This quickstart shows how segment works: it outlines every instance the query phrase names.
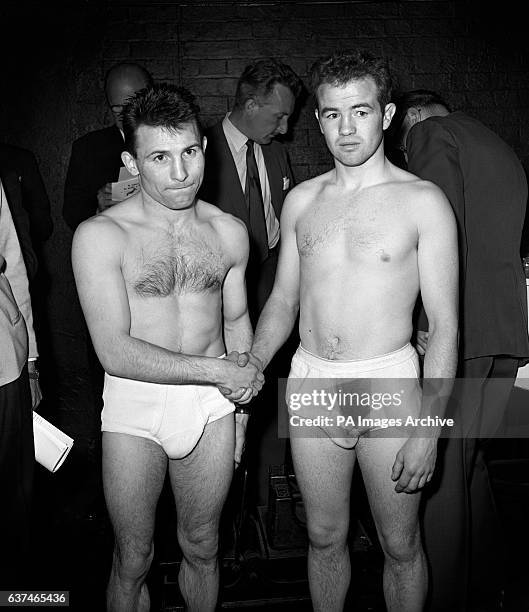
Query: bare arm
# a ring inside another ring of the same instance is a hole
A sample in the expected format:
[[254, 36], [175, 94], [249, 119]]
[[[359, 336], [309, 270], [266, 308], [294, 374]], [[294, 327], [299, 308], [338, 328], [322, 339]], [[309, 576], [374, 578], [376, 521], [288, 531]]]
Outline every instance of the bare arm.
[[[458, 285], [457, 229], [451, 206], [442, 192], [432, 185], [430, 192], [420, 209], [418, 221], [418, 266], [422, 299], [429, 323], [429, 336], [424, 363], [424, 384], [420, 417], [433, 416], [443, 417], [452, 388], [457, 365], [458, 325], [457, 321]], [[429, 428], [422, 438], [419, 430], [405, 443], [397, 455], [392, 478], [397, 481], [396, 490], [410, 492], [422, 487], [430, 480], [435, 466], [437, 439], [441, 430]]]
[[214, 358], [177, 353], [137, 338], [130, 336], [131, 317], [126, 288], [121, 267], [124, 237], [123, 231], [110, 218], [96, 217], [80, 225], [74, 236], [72, 248], [72, 261], [75, 279], [82, 307], [96, 352], [105, 371], [111, 375], [143, 381], [171, 384], [209, 384], [222, 385], [228, 388], [250, 386], [252, 379], [248, 380], [249, 374], [231, 362]]
[[232, 351], [244, 352], [249, 350], [252, 344], [253, 334], [248, 311], [245, 281], [245, 273], [249, 252], [249, 245], [247, 232], [243, 223], [236, 219], [230, 219], [229, 245], [236, 245], [236, 251], [234, 255], [234, 264], [228, 272], [223, 285], [223, 314], [225, 347], [228, 353]]
[[252, 352], [262, 363], [265, 368], [276, 352], [288, 338], [294, 326], [299, 308], [299, 255], [296, 242], [295, 225], [302, 201], [299, 195], [300, 191], [299, 187], [288, 194], [284, 204], [280, 222], [281, 230], [281, 244], [274, 286], [259, 319], [252, 348]]

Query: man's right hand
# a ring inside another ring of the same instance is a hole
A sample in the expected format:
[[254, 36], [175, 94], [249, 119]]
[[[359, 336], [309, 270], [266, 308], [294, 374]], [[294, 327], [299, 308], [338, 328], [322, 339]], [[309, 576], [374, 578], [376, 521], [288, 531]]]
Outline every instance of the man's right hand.
[[112, 191], [111, 183], [107, 183], [97, 191], [97, 196], [98, 206], [97, 211], [102, 212], [116, 203], [116, 202], [111, 199]]
[[225, 369], [222, 373], [223, 381], [217, 384], [219, 389], [229, 400], [241, 403], [245, 403], [258, 393], [262, 387], [264, 382], [264, 376], [258, 367], [254, 363], [250, 363], [249, 358], [243, 354], [233, 351], [222, 362]]

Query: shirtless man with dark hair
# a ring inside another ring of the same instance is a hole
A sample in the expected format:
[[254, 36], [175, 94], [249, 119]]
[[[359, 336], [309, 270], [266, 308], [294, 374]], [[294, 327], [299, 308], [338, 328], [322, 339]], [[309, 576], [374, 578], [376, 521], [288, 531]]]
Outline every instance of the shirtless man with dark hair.
[[[317, 104], [316, 118], [336, 165], [333, 170], [300, 184], [288, 194], [281, 217], [282, 243], [274, 288], [259, 320], [249, 361], [265, 366], [290, 333], [299, 309], [301, 344], [292, 361], [291, 380], [375, 378], [401, 379], [418, 377], [418, 358], [409, 342], [412, 332], [412, 312], [419, 290], [428, 313], [430, 337], [424, 364], [424, 377], [449, 379], [455, 375], [457, 336], [457, 240], [452, 208], [439, 188], [392, 165], [384, 156], [383, 133], [389, 127], [395, 108], [390, 102], [391, 82], [385, 62], [360, 52], [337, 53], [313, 65], [312, 82]], [[291, 444], [294, 467], [306, 509], [309, 540], [309, 578], [314, 611], [329, 612], [342, 610], [350, 579], [350, 564], [347, 546], [350, 489], [353, 466], [358, 458], [384, 555], [384, 593], [388, 610], [407, 612], [422, 611], [427, 587], [426, 563], [421, 545], [418, 517], [420, 494], [413, 494], [430, 480], [435, 466], [436, 437], [362, 436], [329, 439], [323, 431], [319, 437], [294, 435], [291, 419]], [[426, 400], [416, 392], [412, 399], [423, 415]]]
[[183, 557], [178, 581], [188, 609], [198, 612], [214, 611], [218, 592], [217, 544], [219, 519], [233, 473], [234, 452], [240, 456], [242, 439], [235, 449], [234, 400], [244, 404], [261, 389], [264, 378], [255, 365], [237, 366], [237, 352], [222, 360], [225, 351], [248, 350], [252, 340], [244, 282], [245, 268], [248, 256], [248, 239], [244, 223], [196, 197], [203, 175], [206, 140], [201, 136], [194, 99], [185, 90], [163, 85], [139, 92], [123, 110], [126, 151], [121, 155], [129, 172], [140, 177], [141, 192], [81, 224], [74, 235], [72, 258], [78, 292], [96, 352], [105, 370], [104, 407], [102, 415], [104, 492], [115, 535], [114, 561], [106, 596], [109, 611], [148, 611], [150, 603], [145, 580], [152, 559], [155, 509], [168, 468], [178, 516], [178, 538]]

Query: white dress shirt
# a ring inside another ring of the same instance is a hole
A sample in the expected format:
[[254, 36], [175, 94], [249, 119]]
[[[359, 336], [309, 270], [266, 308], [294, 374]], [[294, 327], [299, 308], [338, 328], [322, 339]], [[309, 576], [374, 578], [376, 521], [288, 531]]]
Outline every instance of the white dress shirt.
[[[273, 207], [271, 199], [271, 191], [261, 146], [254, 142], [254, 152], [259, 175], [262, 193], [269, 249], [273, 248], [277, 245], [280, 235], [280, 226]], [[243, 192], [244, 192], [246, 179], [246, 159], [247, 143], [248, 137], [238, 130], [229, 119], [230, 113], [228, 113], [223, 120], [222, 124], [224, 133], [237, 170]]]

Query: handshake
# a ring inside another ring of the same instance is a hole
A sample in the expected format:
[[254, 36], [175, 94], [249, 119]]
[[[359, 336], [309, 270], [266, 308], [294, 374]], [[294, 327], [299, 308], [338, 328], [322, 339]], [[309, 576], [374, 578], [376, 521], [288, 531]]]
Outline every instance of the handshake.
[[217, 386], [223, 395], [228, 399], [239, 404], [244, 404], [249, 402], [261, 389], [264, 383], [263, 366], [262, 361], [250, 352], [246, 352], [240, 353], [236, 351], [231, 351], [223, 361], [224, 366], [222, 374], [223, 380]]

